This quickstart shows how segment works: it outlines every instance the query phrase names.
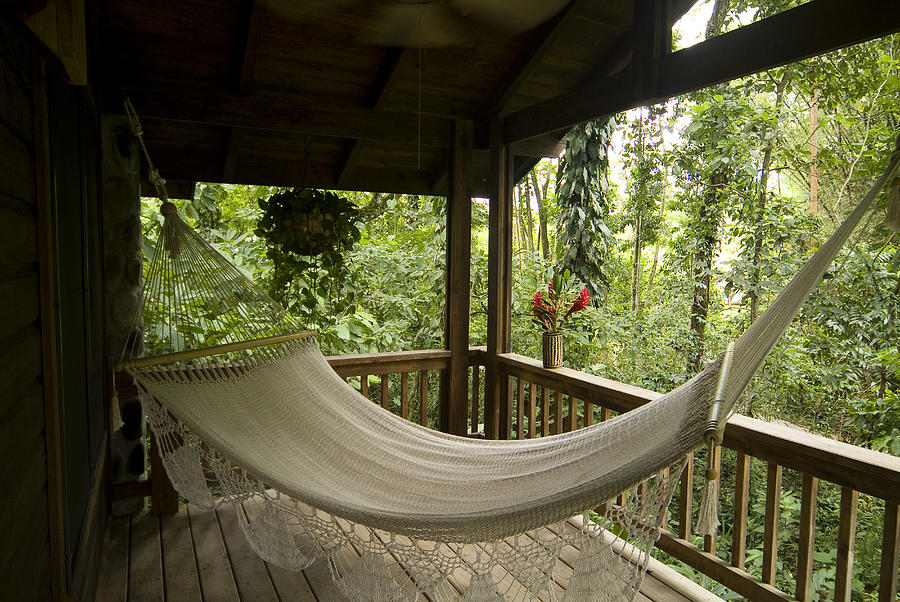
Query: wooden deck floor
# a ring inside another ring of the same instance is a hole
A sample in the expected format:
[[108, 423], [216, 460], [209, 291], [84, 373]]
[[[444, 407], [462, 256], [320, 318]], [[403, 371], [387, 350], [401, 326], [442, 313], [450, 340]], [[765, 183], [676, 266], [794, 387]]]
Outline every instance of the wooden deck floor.
[[[346, 599], [333, 586], [328, 566], [322, 561], [298, 573], [289, 572], [264, 562], [249, 548], [234, 514], [230, 509], [208, 510], [182, 505], [177, 514], [158, 516], [145, 511], [132, 517], [110, 518], [105, 536], [102, 562], [95, 600], [99, 602], [114, 601], [173, 601], [205, 600], [209, 602], [232, 601], [296, 601], [339, 602]], [[637, 600], [644, 602], [714, 602], [720, 600], [663, 564], [653, 561]], [[572, 572], [565, 555], [557, 572], [562, 582]]]

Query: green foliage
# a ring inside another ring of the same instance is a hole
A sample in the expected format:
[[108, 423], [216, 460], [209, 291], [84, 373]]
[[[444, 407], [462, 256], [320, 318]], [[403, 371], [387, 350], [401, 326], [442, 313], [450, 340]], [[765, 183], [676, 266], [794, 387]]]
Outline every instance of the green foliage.
[[615, 125], [615, 115], [574, 127], [566, 136], [566, 150], [559, 163], [557, 182], [557, 193], [560, 210], [558, 225], [559, 234], [558, 253], [561, 267], [568, 270], [587, 285], [592, 296], [598, 300], [604, 295], [607, 281], [603, 266], [612, 241], [612, 233], [606, 223], [611, 209], [606, 174], [609, 164], [608, 151]]

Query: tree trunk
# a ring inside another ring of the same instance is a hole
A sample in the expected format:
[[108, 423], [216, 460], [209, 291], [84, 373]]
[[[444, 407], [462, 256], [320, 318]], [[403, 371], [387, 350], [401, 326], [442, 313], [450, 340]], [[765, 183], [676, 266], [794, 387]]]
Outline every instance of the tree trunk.
[[[701, 371], [704, 348], [705, 330], [707, 322], [710, 297], [711, 275], [714, 252], [718, 241], [718, 226], [721, 210], [719, 199], [719, 191], [727, 182], [727, 175], [724, 169], [720, 168], [710, 175], [705, 198], [698, 215], [698, 225], [703, 233], [698, 243], [694, 259], [694, 293], [690, 316], [690, 328], [692, 335], [692, 355], [689, 361], [689, 373], [696, 373]], [[707, 24], [705, 39], [709, 39], [721, 33], [729, 7], [730, 0], [715, 0], [714, 8]]]
[[533, 213], [531, 207], [531, 193], [530, 189], [531, 185], [529, 178], [525, 178], [524, 183], [524, 193], [521, 198], [521, 200], [524, 206], [524, 224], [526, 228], [526, 239], [528, 244], [528, 248], [531, 252], [535, 250]]
[[[756, 222], [754, 226], [754, 244], [753, 263], [754, 269], [752, 287], [749, 293], [750, 301], [750, 323], [754, 323], [759, 313], [759, 286], [761, 279], [760, 260], [761, 262], [765, 234], [761, 223], [765, 216], [768, 186], [769, 173], [771, 166], [771, 158], [774, 147], [774, 136], [767, 140], [762, 162], [760, 174], [759, 192], [756, 210]], [[786, 87], [792, 75], [793, 67], [788, 66], [776, 87], [776, 93], [775, 110], [776, 116], [780, 116], [784, 93]], [[765, 129], [762, 133], [763, 140], [767, 138]]]
[[543, 187], [539, 186], [536, 169], [533, 168], [530, 173], [535, 198], [538, 208], [539, 230], [539, 238], [543, 259], [550, 260], [551, 254], [549, 241], [546, 196], [549, 185], [550, 176], [548, 175]]
[[633, 252], [633, 261], [631, 291], [631, 309], [633, 313], [637, 314], [640, 304], [640, 289], [641, 263], [643, 228], [643, 210], [639, 204], [635, 218], [635, 238]]
[[[654, 250], [654, 257], [650, 273], [648, 279], [648, 291], [652, 290], [658, 266], [659, 260], [661, 242], [660, 241], [660, 234], [657, 235], [657, 241]], [[660, 223], [664, 225], [660, 226], [664, 229], [665, 219], [665, 189], [663, 188], [661, 192], [660, 205]], [[668, 170], [666, 167], [666, 180], [668, 177]]]
[[818, 90], [814, 89], [811, 105], [810, 118], [810, 173], [809, 177], [810, 183], [810, 213], [815, 216], [818, 212], [818, 176], [817, 163], [818, 141]]

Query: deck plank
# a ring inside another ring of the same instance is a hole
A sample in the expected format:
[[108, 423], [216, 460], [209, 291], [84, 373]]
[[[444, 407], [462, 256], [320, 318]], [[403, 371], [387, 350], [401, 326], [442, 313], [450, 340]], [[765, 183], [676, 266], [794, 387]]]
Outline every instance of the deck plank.
[[187, 506], [190, 528], [197, 560], [197, 565], [203, 599], [209, 601], [224, 602], [230, 600], [236, 601], [240, 600], [216, 516], [215, 512], [211, 510], [204, 510], [192, 505]]
[[198, 572], [186, 507], [180, 504], [177, 514], [160, 516], [162, 531], [163, 561], [166, 595], [167, 600], [189, 601], [202, 599]]
[[109, 517], [103, 543], [101, 568], [95, 593], [95, 602], [123, 602], [127, 600], [128, 590], [128, 568], [130, 525], [130, 517]]
[[[131, 518], [110, 519], [104, 539], [103, 561], [95, 599], [100, 602], [130, 600], [168, 600], [204, 600], [212, 602], [223, 600], [278, 600], [282, 602], [343, 602], [347, 600], [334, 585], [327, 561], [321, 560], [301, 572], [291, 572], [262, 561], [252, 552], [231, 509], [207, 510], [181, 505], [178, 514], [158, 519], [146, 511]], [[643, 602], [716, 602], [720, 600], [695, 584], [670, 583], [673, 571], [651, 559], [651, 565], [636, 600]], [[568, 545], [557, 562], [555, 577], [559, 595], [571, 577], [579, 551]], [[522, 593], [522, 587], [504, 567], [496, 567], [493, 576], [511, 596]], [[399, 581], [408, 577], [397, 556], [386, 554], [386, 564]], [[449, 586], [459, 592], [468, 584], [469, 575], [461, 569], [449, 577]], [[482, 550], [480, 546], [468, 544], [459, 553], [470, 565]], [[359, 557], [355, 550], [348, 548], [346, 560], [351, 564]], [[252, 519], [256, 507], [245, 507], [246, 515]], [[565, 529], [577, 529], [576, 519], [572, 519]], [[452, 553], [451, 548], [444, 543], [444, 551]]]
[[[317, 599], [306, 578], [302, 571], [290, 571], [265, 561], [265, 566], [271, 579], [277, 595], [281, 602], [316, 602]], [[245, 514], [251, 521], [257, 517], [259, 510], [259, 506], [255, 504], [243, 504], [243, 510]]]
[[131, 522], [131, 550], [129, 568], [129, 586], [128, 599], [134, 602], [149, 602], [154, 601], [163, 602], [165, 598], [160, 540], [160, 529], [158, 517], [145, 509], [132, 517]]
[[219, 507], [216, 513], [239, 595], [242, 600], [267, 601], [277, 602], [278, 598], [270, 577], [263, 562], [250, 546], [238, 522], [234, 509], [230, 507]]

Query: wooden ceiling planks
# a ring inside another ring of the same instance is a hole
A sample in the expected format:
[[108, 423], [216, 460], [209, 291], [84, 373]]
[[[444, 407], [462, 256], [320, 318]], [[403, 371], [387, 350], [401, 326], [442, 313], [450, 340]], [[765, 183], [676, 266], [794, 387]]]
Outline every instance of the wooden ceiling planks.
[[[182, 2], [118, 0], [105, 6], [103, 38], [112, 90], [124, 85], [147, 123], [148, 144], [158, 163], [176, 171], [171, 177], [294, 186], [308, 136], [313, 159], [307, 178], [321, 185], [399, 192], [409, 185], [420, 193], [442, 187], [453, 118], [474, 118], [484, 113], [484, 107], [504, 111], [511, 97], [544, 99], [562, 92], [591, 68], [591, 60], [610, 43], [572, 39], [573, 26], [585, 30], [584, 19], [575, 16], [598, 0], [575, 0], [564, 15], [543, 26], [540, 36], [559, 28], [526, 70], [514, 62], [526, 63], [538, 31], [512, 33], [478, 24], [466, 44], [437, 48], [391, 49], [371, 43], [377, 35], [376, 7], [366, 2], [323, 0], [296, 2], [289, 0], [189, 0]], [[531, 154], [558, 154], [558, 138], [544, 137], [518, 147]], [[474, 161], [475, 178], [486, 181], [486, 159]], [[588, 12], [590, 24], [610, 11], [606, 6]]]
[[[151, 152], [167, 178], [223, 180], [254, 184], [296, 185], [309, 139], [311, 158], [306, 180], [309, 185], [390, 192], [437, 192], [446, 188], [445, 171], [454, 118], [475, 120], [476, 150], [472, 161], [475, 190], [487, 191], [486, 129], [488, 120], [502, 115], [506, 140], [515, 143], [516, 162], [524, 171], [537, 155], [557, 156], [563, 129], [575, 122], [753, 70], [900, 28], [897, 0], [811, 0], [796, 16], [778, 17], [771, 24], [721, 36], [713, 52], [699, 47], [659, 58], [639, 53], [640, 93], [631, 69], [636, 1], [664, 12], [670, 22], [688, 10], [692, 0], [573, 0], [562, 12], [532, 30], [515, 34], [474, 23], [460, 44], [436, 48], [388, 48], [374, 43], [379, 34], [378, 3], [355, 0], [120, 0], [100, 3], [106, 109], [117, 111], [124, 86], [144, 120]], [[776, 41], [751, 53], [752, 42]], [[798, 24], [790, 36], [772, 34]]]

